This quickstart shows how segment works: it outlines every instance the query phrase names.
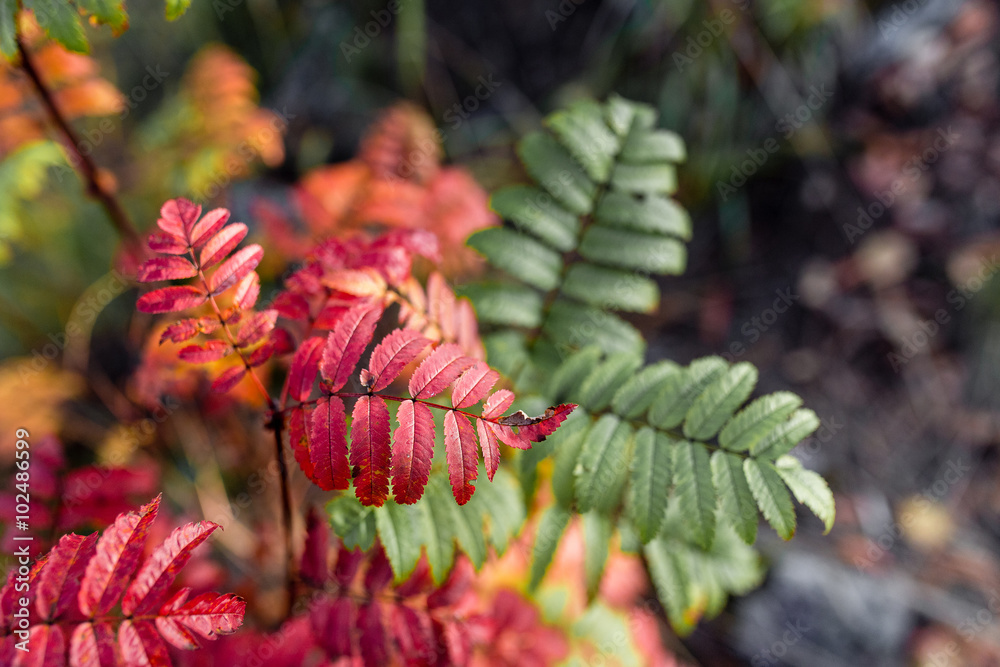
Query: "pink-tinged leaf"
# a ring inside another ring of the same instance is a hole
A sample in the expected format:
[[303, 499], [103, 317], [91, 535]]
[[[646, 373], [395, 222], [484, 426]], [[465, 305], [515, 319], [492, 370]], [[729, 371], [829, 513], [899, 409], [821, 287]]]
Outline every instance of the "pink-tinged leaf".
[[299, 572], [304, 581], [317, 588], [323, 588], [330, 576], [328, 561], [328, 557], [330, 537], [330, 529], [328, 521], [317, 512], [314, 506], [310, 506], [306, 519], [306, 538]]
[[209, 240], [200, 252], [199, 263], [202, 269], [206, 269], [221, 261], [244, 239], [248, 231], [247, 227], [242, 223], [235, 223], [225, 227]]
[[127, 617], [136, 614], [145, 614], [157, 607], [179, 572], [190, 559], [192, 551], [220, 526], [210, 521], [201, 521], [176, 528], [165, 541], [154, 550], [146, 561], [125, 593], [122, 603], [122, 611]]
[[218, 636], [232, 634], [243, 624], [246, 604], [242, 598], [231, 594], [221, 595], [209, 592], [201, 595], [186, 603], [179, 609], [164, 614], [203, 638], [212, 640]]
[[200, 648], [200, 644], [195, 634], [182, 626], [175, 620], [169, 617], [159, 616], [154, 619], [156, 629], [163, 639], [168, 643], [182, 650], [192, 650]]
[[458, 409], [466, 408], [482, 400], [489, 392], [499, 379], [499, 374], [482, 361], [477, 361], [472, 367], [465, 371], [455, 384], [451, 398], [453, 406]]
[[136, 279], [139, 282], [152, 282], [188, 278], [196, 276], [198, 272], [196, 267], [186, 258], [178, 256], [158, 257], [148, 260], [139, 268]]
[[141, 312], [155, 314], [181, 311], [201, 305], [207, 300], [207, 296], [198, 288], [188, 285], [170, 286], [154, 290], [143, 295], [137, 300], [137, 309]]
[[321, 284], [335, 291], [360, 297], [380, 297], [386, 293], [387, 285], [382, 276], [374, 268], [367, 267], [360, 269], [342, 269], [326, 275], [321, 278]]
[[118, 643], [123, 662], [130, 667], [161, 667], [171, 664], [168, 651], [153, 623], [145, 620], [125, 620], [119, 628], [118, 635]]
[[448, 341], [455, 341], [457, 331], [455, 326], [456, 320], [456, 297], [441, 274], [433, 271], [428, 278], [427, 287], [429, 310], [434, 321], [438, 324], [443, 340]]
[[236, 342], [238, 346], [245, 347], [257, 343], [271, 332], [275, 327], [278, 315], [277, 310], [266, 310], [261, 312], [255, 313], [248, 318], [242, 323], [238, 333]]
[[309, 398], [314, 384], [323, 350], [324, 339], [320, 337], [310, 337], [303, 342], [296, 351], [289, 368], [288, 383], [289, 395], [297, 401], [302, 402]]
[[317, 329], [334, 329], [338, 324], [353, 307], [353, 303], [342, 299], [330, 299], [321, 308], [314, 321], [314, 327]]
[[362, 396], [357, 401], [352, 412], [352, 441], [350, 455], [350, 465], [358, 471], [355, 477], [355, 496], [366, 506], [382, 506], [389, 493], [388, 472], [390, 461], [390, 416], [384, 400], [378, 396]]
[[471, 562], [465, 557], [456, 559], [455, 564], [448, 578], [442, 586], [428, 596], [427, 601], [428, 610], [455, 605], [470, 589], [475, 573]]
[[430, 567], [426, 558], [421, 558], [417, 563], [413, 571], [405, 581], [395, 587], [395, 595], [399, 598], [408, 598], [426, 594], [432, 591], [435, 587], [431, 574]]
[[341, 546], [338, 552], [334, 572], [334, 578], [339, 585], [345, 588], [350, 586], [356, 575], [360, 566], [365, 560], [365, 553], [359, 549], [347, 550]]
[[308, 318], [309, 314], [309, 305], [305, 298], [300, 293], [284, 291], [278, 294], [271, 303], [271, 307], [276, 310], [284, 317], [291, 320], [304, 320]]
[[558, 427], [571, 413], [577, 407], [576, 404], [562, 404], [557, 406], [547, 408], [542, 416], [533, 419], [531, 424], [519, 426], [518, 433], [531, 442], [542, 442], [546, 436], [551, 435]]
[[31, 627], [27, 640], [28, 652], [18, 651], [12, 667], [63, 667], [66, 663], [66, 647], [65, 636], [61, 627], [57, 625], [38, 624]]
[[324, 490], [344, 490], [350, 487], [351, 472], [347, 457], [348, 453], [346, 434], [346, 416], [343, 401], [338, 397], [333, 396], [320, 399], [312, 413], [309, 438], [310, 458], [314, 469], [313, 481]]
[[373, 351], [369, 365], [369, 372], [372, 379], [370, 387], [371, 391], [379, 391], [389, 386], [409, 363], [414, 359], [430, 344], [429, 340], [416, 331], [405, 329], [397, 329], [384, 338]]
[[395, 501], [400, 504], [411, 504], [417, 502], [422, 495], [429, 477], [433, 455], [435, 435], [433, 415], [426, 405], [409, 401], [403, 401], [398, 408], [396, 418], [399, 425], [394, 434], [391, 460], [392, 488]]
[[502, 389], [495, 392], [489, 397], [484, 405], [482, 412], [482, 418], [487, 419], [495, 419], [501, 415], [508, 409], [515, 399], [515, 395], [510, 391], [506, 389]]
[[264, 364], [275, 354], [276, 346], [273, 340], [269, 340], [248, 354], [246, 358], [246, 363], [252, 367], [257, 367]]
[[477, 419], [476, 422], [477, 431], [488, 478], [492, 482], [496, 471], [499, 465], [499, 459], [500, 455], [498, 442], [493, 432], [489, 429], [489, 424], [481, 419]]
[[41, 570], [37, 586], [36, 607], [39, 614], [45, 621], [51, 621], [61, 616], [76, 603], [82, 577], [86, 569], [87, 563], [94, 553], [98, 535], [94, 533], [86, 537], [73, 534], [64, 535], [49, 553], [47, 565]]
[[312, 615], [313, 633], [332, 660], [342, 657], [349, 657], [355, 653], [352, 638], [356, 633], [358, 611], [356, 601], [346, 597], [341, 597], [325, 605], [317, 605]]
[[260, 278], [256, 271], [252, 271], [239, 282], [234, 293], [233, 301], [235, 306], [242, 310], [249, 310], [253, 308], [257, 301], [260, 293]]
[[271, 337], [271, 341], [274, 346], [274, 355], [283, 355], [293, 352], [296, 348], [295, 342], [290, 333], [285, 328], [276, 328]]
[[519, 449], [526, 450], [531, 448], [531, 442], [521, 435], [513, 431], [511, 427], [505, 425], [486, 422], [487, 426], [498, 439], [509, 446]]
[[444, 424], [444, 438], [449, 475], [454, 497], [459, 505], [465, 505], [475, 492], [475, 488], [472, 482], [477, 478], [478, 472], [477, 446], [475, 432], [469, 419], [452, 410], [445, 413]]
[[228, 344], [221, 340], [211, 340], [201, 345], [192, 345], [182, 348], [179, 353], [180, 359], [190, 363], [208, 363], [222, 359], [229, 354], [232, 350]]
[[188, 245], [184, 239], [167, 233], [159, 232], [150, 233], [147, 243], [148, 247], [153, 251], [159, 253], [175, 255], [182, 255], [188, 253]]
[[382, 305], [377, 303], [364, 303], [351, 309], [338, 323], [327, 339], [320, 365], [320, 371], [331, 392], [341, 389], [347, 382], [374, 333], [375, 328], [382, 314]]
[[156, 515], [161, 499], [159, 495], [137, 512], [130, 512], [119, 515], [114, 524], [107, 528], [98, 540], [95, 554], [88, 563], [78, 597], [79, 609], [87, 618], [105, 614], [114, 607], [128, 583], [130, 577], [137, 567], [150, 526]]
[[373, 602], [360, 607], [358, 618], [358, 628], [360, 632], [360, 646], [361, 654], [365, 667], [376, 667], [388, 664], [389, 659], [387, 639], [381, 616], [381, 603]]
[[369, 563], [364, 579], [364, 589], [369, 595], [373, 596], [387, 586], [393, 580], [393, 573], [391, 565], [386, 555], [383, 547], [379, 544]]
[[199, 318], [189, 318], [177, 322], [167, 327], [163, 332], [159, 341], [161, 345], [168, 340], [176, 343], [183, 342], [192, 338], [200, 333]]
[[456, 342], [465, 350], [467, 355], [477, 359], [485, 359], [485, 351], [479, 335], [476, 315], [471, 303], [467, 298], [458, 299], [456, 310]]
[[435, 645], [429, 617], [425, 614], [419, 614], [411, 608], [405, 605], [393, 605], [390, 611], [389, 629], [406, 664], [433, 664], [436, 657]]
[[301, 469], [309, 479], [313, 479], [314, 472], [310, 457], [307, 431], [310, 417], [306, 407], [296, 406], [289, 415], [289, 440], [293, 454]]
[[234, 286], [239, 281], [245, 277], [257, 267], [263, 256], [263, 248], [257, 244], [251, 244], [241, 249], [219, 266], [209, 279], [209, 287], [212, 294], [219, 294]]
[[191, 231], [201, 212], [201, 207], [184, 198], [179, 198], [166, 201], [160, 210], [161, 217], [157, 221], [158, 226], [164, 231], [184, 239], [189, 239]]
[[203, 245], [223, 227], [227, 222], [230, 216], [230, 212], [226, 209], [222, 208], [217, 208], [207, 213], [194, 225], [190, 234], [192, 247], [197, 250]]
[[243, 378], [248, 372], [245, 366], [239, 365], [227, 369], [212, 382], [211, 387], [212, 391], [222, 394], [227, 392], [234, 388]]
[[115, 633], [111, 623], [80, 623], [74, 630], [70, 640], [69, 657], [69, 664], [75, 667], [112, 667], [116, 664], [115, 647]]
[[438, 647], [437, 651], [441, 654], [447, 656], [441, 661], [450, 665], [464, 665], [469, 663], [471, 658], [472, 644], [466, 625], [452, 618], [441, 620], [434, 618], [432, 622]]
[[436, 348], [417, 368], [411, 377], [409, 384], [409, 390], [412, 398], [431, 398], [443, 392], [464, 370], [475, 363], [473, 359], [466, 357], [460, 347], [453, 343], [445, 343]]

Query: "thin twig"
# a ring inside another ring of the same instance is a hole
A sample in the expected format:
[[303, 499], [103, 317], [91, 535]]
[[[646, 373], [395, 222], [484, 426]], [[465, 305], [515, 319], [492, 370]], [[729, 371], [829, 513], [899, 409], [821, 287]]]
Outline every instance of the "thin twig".
[[36, 69], [20, 36], [17, 36], [17, 45], [21, 60], [21, 67], [31, 81], [51, 119], [64, 136], [70, 155], [70, 163], [81, 175], [87, 186], [87, 193], [101, 204], [113, 226], [136, 258], [141, 257], [141, 245], [140, 238], [126, 212], [113, 194], [100, 184], [98, 167], [90, 157], [81, 152], [76, 134], [55, 103], [52, 93], [47, 86]]

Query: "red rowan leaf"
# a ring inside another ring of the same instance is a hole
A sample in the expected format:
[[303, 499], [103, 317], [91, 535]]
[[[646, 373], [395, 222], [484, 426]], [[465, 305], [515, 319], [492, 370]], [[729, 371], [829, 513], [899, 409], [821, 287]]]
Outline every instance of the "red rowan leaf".
[[499, 374], [482, 361], [477, 361], [472, 367], [465, 371], [455, 384], [451, 398], [453, 406], [458, 409], [466, 408], [482, 400], [489, 392], [499, 379]]
[[30, 649], [29, 653], [18, 652], [18, 657], [14, 662], [15, 667], [62, 667], [66, 664], [65, 660], [66, 650], [65, 636], [61, 627], [57, 625], [38, 624], [30, 628], [27, 645]]
[[546, 436], [551, 435], [575, 408], [577, 404], [562, 404], [557, 406], [547, 408], [541, 417], [532, 418], [530, 424], [520, 425], [518, 431], [520, 435], [533, 442], [542, 442]]
[[211, 340], [201, 345], [192, 345], [182, 348], [179, 353], [180, 359], [190, 363], [209, 363], [223, 358], [231, 352], [231, 349], [227, 343], [221, 340]]
[[305, 407], [298, 406], [291, 411], [288, 424], [290, 445], [296, 460], [307, 477], [313, 479], [314, 471], [309, 452], [307, 429], [310, 415]]
[[486, 422], [487, 426], [498, 439], [509, 446], [519, 449], [526, 450], [531, 448], [531, 442], [523, 436], [517, 433], [509, 426], [490, 422]]
[[471, 423], [466, 417], [452, 410], [445, 412], [444, 425], [444, 438], [450, 482], [456, 502], [460, 505], [467, 503], [474, 493], [475, 488], [472, 482], [477, 478], [478, 472], [477, 446], [475, 432]]
[[443, 276], [437, 272], [432, 272], [428, 278], [427, 285], [428, 307], [432, 317], [439, 327], [443, 340], [452, 341], [456, 340], [456, 298], [454, 293], [447, 284]]
[[458, 345], [451, 343], [445, 343], [436, 348], [417, 368], [411, 377], [409, 384], [409, 390], [412, 398], [430, 398], [441, 393], [467, 368], [476, 362], [472, 359], [464, 356], [462, 349]]
[[306, 538], [300, 568], [300, 574], [303, 580], [315, 587], [322, 588], [326, 583], [330, 575], [328, 563], [328, 557], [330, 537], [330, 529], [328, 520], [320, 516], [315, 507], [310, 506], [306, 519]]
[[232, 367], [226, 370], [213, 381], [211, 387], [212, 391], [220, 394], [228, 392], [238, 384], [248, 372], [245, 366], [241, 365]]
[[284, 291], [278, 294], [271, 303], [271, 307], [276, 310], [284, 317], [291, 320], [304, 320], [308, 318], [309, 314], [309, 306], [307, 301], [300, 293]]
[[198, 270], [188, 259], [178, 256], [171, 256], [167, 257], [158, 257], [147, 260], [139, 269], [136, 278], [137, 282], [151, 282], [189, 278], [197, 275]]
[[263, 248], [257, 244], [251, 244], [241, 249], [223, 263], [219, 267], [208, 280], [210, 290], [212, 294], [219, 294], [229, 289], [255, 269], [263, 258]]
[[161, 609], [160, 615], [171, 619], [205, 639], [213, 640], [218, 636], [234, 633], [242, 624], [244, 619], [246, 603], [241, 597], [231, 594], [220, 594], [209, 592], [198, 596], [177, 609]]
[[382, 312], [381, 303], [364, 303], [351, 309], [338, 323], [327, 339], [320, 365], [320, 371], [330, 391], [337, 391], [345, 385], [371, 339]]
[[321, 309], [314, 321], [314, 328], [333, 330], [351, 309], [351, 306], [344, 301], [339, 299], [330, 299]]
[[360, 269], [342, 269], [321, 278], [321, 284], [335, 291], [359, 297], [380, 297], [385, 294], [387, 286], [385, 279], [374, 269], [370, 267], [364, 267]]
[[365, 667], [380, 667], [388, 664], [389, 656], [387, 649], [387, 640], [382, 618], [381, 604], [377, 602], [372, 602], [361, 606], [359, 611], [357, 625], [360, 632], [360, 642], [361, 656]]
[[103, 621], [98, 623], [82, 623], [76, 626], [71, 637], [69, 651], [69, 664], [75, 667], [112, 667], [116, 664], [115, 653], [115, 633], [111, 624]]
[[390, 563], [381, 544], [378, 545], [370, 561], [364, 579], [364, 589], [369, 595], [373, 595], [379, 592], [391, 582], [393, 578], [393, 571]]
[[271, 332], [275, 327], [278, 315], [277, 310], [266, 310], [254, 314], [243, 322], [238, 332], [236, 342], [238, 347], [245, 347], [257, 343]]
[[246, 363], [252, 367], [257, 367], [267, 362], [275, 353], [276, 347], [273, 340], [269, 340], [251, 352], [246, 358]]
[[190, 233], [201, 212], [201, 207], [184, 198], [178, 198], [165, 202], [162, 206], [160, 211], [161, 217], [157, 221], [158, 226], [165, 232], [186, 240], [190, 238]]
[[137, 309], [141, 312], [155, 314], [181, 311], [203, 304], [207, 299], [205, 293], [198, 288], [190, 285], [164, 287], [144, 294], [137, 300]]
[[352, 415], [352, 439], [350, 455], [350, 465], [358, 470], [355, 480], [355, 496], [365, 505], [382, 506], [388, 495], [388, 472], [390, 460], [390, 441], [389, 412], [383, 399], [378, 396], [361, 396], [355, 404]]
[[489, 423], [477, 418], [476, 423], [478, 436], [489, 481], [492, 481], [499, 464], [499, 459], [500, 455], [498, 442], [493, 432], [489, 427]]
[[193, 227], [190, 234], [190, 238], [192, 247], [197, 250], [209, 240], [214, 235], [225, 226], [230, 216], [230, 211], [223, 208], [216, 208], [204, 215]]
[[435, 645], [429, 617], [425, 614], [420, 614], [406, 605], [399, 604], [391, 606], [389, 626], [392, 635], [406, 664], [432, 664], [435, 657]]
[[180, 625], [178, 622], [171, 618], [163, 616], [159, 616], [154, 619], [156, 629], [165, 641], [174, 646], [183, 650], [192, 650], [200, 648], [200, 644], [194, 633]]
[[125, 664], [137, 667], [158, 667], [171, 664], [168, 651], [153, 623], [145, 620], [125, 620], [118, 629], [118, 643], [120, 653]]
[[514, 394], [505, 388], [492, 393], [483, 406], [482, 415], [482, 419], [495, 419], [501, 415], [508, 409], [513, 402], [515, 398]]
[[155, 518], [161, 499], [159, 495], [137, 512], [130, 512], [119, 515], [114, 524], [105, 530], [97, 542], [95, 555], [88, 562], [78, 597], [80, 611], [87, 616], [104, 615], [114, 606], [127, 585], [129, 578], [136, 569], [150, 525]]
[[260, 278], [256, 271], [252, 271], [239, 282], [234, 293], [233, 300], [235, 306], [242, 310], [251, 310], [257, 302], [260, 292]]
[[169, 326], [163, 332], [160, 339], [160, 345], [169, 340], [176, 343], [183, 342], [192, 338], [197, 335], [200, 331], [198, 318], [189, 318], [177, 322]]
[[400, 504], [411, 504], [416, 502], [422, 495], [429, 476], [434, 450], [434, 422], [432, 413], [426, 405], [412, 401], [402, 401], [397, 412], [396, 419], [399, 424], [393, 435], [391, 466], [393, 495], [396, 502]]
[[164, 595], [176, 577], [179, 571], [189, 561], [192, 551], [220, 526], [210, 521], [201, 521], [176, 528], [164, 542], [155, 548], [125, 592], [122, 602], [122, 611], [127, 617], [136, 614], [146, 614], [159, 605]]
[[80, 587], [80, 582], [89, 560], [93, 555], [98, 535], [94, 533], [86, 537], [70, 534], [63, 536], [55, 547], [50, 551], [46, 566], [40, 572], [35, 602], [38, 613], [45, 620], [50, 621], [60, 616], [75, 606]]
[[365, 553], [359, 549], [348, 550], [342, 547], [338, 551], [334, 572], [334, 578], [341, 587], [348, 587], [354, 579], [360, 566], [365, 559]]
[[323, 350], [324, 339], [320, 337], [310, 337], [303, 342], [296, 351], [289, 368], [288, 380], [289, 394], [293, 399], [301, 402], [307, 400], [312, 391]]
[[235, 223], [224, 227], [206, 243], [199, 253], [199, 264], [202, 269], [206, 269], [216, 264], [228, 255], [247, 235], [248, 229], [244, 223]]
[[356, 602], [350, 598], [342, 597], [335, 600], [328, 605], [318, 606], [313, 615], [312, 621], [316, 636], [332, 660], [342, 657], [348, 657], [353, 655], [352, 635], [356, 633], [358, 610]]
[[274, 347], [274, 355], [280, 355], [288, 354], [296, 349], [295, 343], [290, 334], [285, 328], [276, 328], [271, 337], [271, 341]]
[[314, 474], [312, 478], [319, 487], [327, 491], [348, 489], [350, 485], [351, 472], [347, 457], [348, 451], [346, 436], [346, 417], [344, 403], [339, 397], [331, 396], [320, 399], [311, 415], [309, 443], [310, 459], [312, 463]]
[[370, 391], [379, 391], [389, 386], [409, 363], [414, 359], [430, 344], [429, 340], [416, 331], [405, 329], [397, 329], [384, 338], [373, 351], [369, 364], [369, 373], [373, 379], [370, 387]]
[[188, 246], [184, 238], [161, 232], [155, 232], [150, 234], [147, 243], [148, 247], [153, 251], [159, 253], [175, 255], [182, 255], [188, 253]]
[[428, 596], [427, 601], [428, 610], [455, 605], [470, 588], [475, 574], [471, 562], [466, 558], [458, 558], [448, 578], [442, 586]]

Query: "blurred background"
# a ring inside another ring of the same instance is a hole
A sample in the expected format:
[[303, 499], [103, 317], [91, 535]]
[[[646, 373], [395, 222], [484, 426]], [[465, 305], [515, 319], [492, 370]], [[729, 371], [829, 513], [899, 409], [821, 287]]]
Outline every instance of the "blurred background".
[[[162, 200], [183, 195], [224, 205], [252, 224], [251, 209], [260, 198], [287, 202], [289, 187], [319, 165], [351, 159], [377, 113], [404, 98], [423, 108], [439, 131], [445, 160], [466, 167], [488, 192], [519, 177], [511, 144], [549, 112], [575, 99], [617, 93], [656, 106], [663, 125], [685, 137], [689, 156], [677, 196], [695, 220], [687, 275], [661, 282], [664, 298], [656, 315], [634, 318], [650, 341], [650, 358], [686, 361], [711, 353], [753, 362], [761, 369], [761, 392], [787, 388], [800, 394], [823, 420], [823, 429], [799, 449], [807, 465], [828, 478], [838, 498], [838, 525], [824, 538], [818, 520], [803, 521], [798, 538], [785, 545], [767, 530], [759, 542], [770, 568], [765, 584], [672, 648], [683, 661], [705, 665], [1000, 665], [1000, 283], [1000, 46], [997, 4], [983, 0], [706, 0], [504, 0], [488, 3], [412, 0], [358, 2], [201, 0], [180, 21], [167, 25], [159, 5], [130, 4], [132, 27], [118, 39], [102, 30], [87, 63], [48, 62], [80, 121], [80, 138], [139, 226], [148, 229]], [[0, 356], [20, 361], [0, 366], [4, 424], [42, 401], [77, 398], [82, 390], [46, 362], [58, 353], [65, 366], [94, 378], [106, 404], [135, 369], [140, 351], [121, 335], [130, 321], [134, 292], [109, 277], [118, 239], [56, 146], [43, 142], [19, 147], [34, 104], [0, 71]], [[107, 416], [81, 401], [62, 433], [85, 439]], [[52, 334], [74, 320], [87, 332], [83, 339]]]

